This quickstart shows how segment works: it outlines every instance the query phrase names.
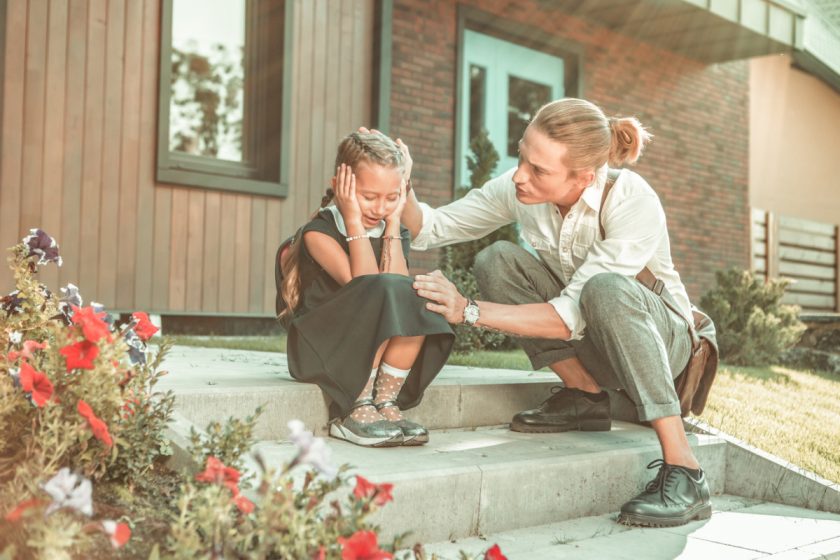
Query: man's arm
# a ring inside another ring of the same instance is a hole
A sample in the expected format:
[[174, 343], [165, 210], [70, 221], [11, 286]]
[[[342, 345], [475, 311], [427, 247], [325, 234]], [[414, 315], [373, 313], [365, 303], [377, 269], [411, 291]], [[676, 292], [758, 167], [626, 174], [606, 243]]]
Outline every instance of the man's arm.
[[[571, 332], [557, 312], [554, 306], [548, 303], [509, 305], [483, 301], [479, 301], [480, 318], [475, 325], [517, 336], [568, 340], [571, 336]], [[427, 305], [428, 309], [444, 316], [448, 322], [456, 324], [463, 322], [464, 309], [467, 304], [466, 298], [460, 294], [455, 286], [438, 270], [425, 275], [419, 275], [415, 277], [414, 287], [420, 296], [431, 300]]]
[[401, 220], [403, 225], [409, 230], [411, 239], [415, 239], [421, 230], [423, 223], [423, 214], [413, 188], [407, 193], [406, 205], [402, 213]]

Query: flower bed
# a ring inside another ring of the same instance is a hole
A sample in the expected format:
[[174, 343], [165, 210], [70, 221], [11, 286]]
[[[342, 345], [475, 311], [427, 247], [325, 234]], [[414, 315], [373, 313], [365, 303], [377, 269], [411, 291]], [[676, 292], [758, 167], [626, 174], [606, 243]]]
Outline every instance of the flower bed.
[[[16, 288], [0, 300], [0, 558], [187, 558], [388, 559], [402, 546], [400, 538], [387, 545], [379, 544], [378, 529], [366, 521], [370, 513], [392, 501], [391, 484], [375, 484], [356, 474], [352, 493], [344, 496], [339, 490], [352, 480], [345, 467], [337, 469], [330, 464], [328, 446], [297, 421], [289, 422], [290, 438], [299, 452], [288, 465], [267, 466], [257, 457], [261, 470], [251, 491], [241, 472], [242, 455], [252, 447], [255, 417], [212, 424], [204, 434], [193, 433], [190, 453], [202, 472], [175, 473], [164, 466], [172, 451], [164, 433], [174, 408], [174, 395], [155, 390], [169, 343], [164, 341], [154, 353], [145, 346], [157, 330], [143, 311], [119, 325], [95, 302], [85, 306], [78, 288], [69, 283], [56, 294], [37, 280], [38, 266], [61, 265], [58, 243], [41, 230], [34, 230], [9, 252]], [[309, 469], [301, 483], [294, 484], [293, 469]], [[496, 546], [484, 556], [496, 560], [504, 557]], [[425, 558], [419, 544], [409, 556]]]

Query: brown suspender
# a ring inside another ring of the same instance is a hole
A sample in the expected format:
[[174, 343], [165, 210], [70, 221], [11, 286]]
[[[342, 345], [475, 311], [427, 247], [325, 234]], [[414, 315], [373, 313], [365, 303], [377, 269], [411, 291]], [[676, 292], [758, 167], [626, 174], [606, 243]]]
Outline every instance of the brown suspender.
[[[655, 276], [646, 265], [635, 277], [642, 285], [662, 298], [664, 304], [677, 314], [678, 316], [683, 317], [678, 305], [668, 290], [667, 290], [663, 281]], [[606, 234], [602, 219], [604, 206], [608, 195], [615, 183], [621, 171], [612, 169], [608, 169], [608, 176], [603, 191], [600, 203], [598, 219], [601, 239], [606, 239]], [[701, 342], [693, 325], [686, 319], [692, 339], [692, 346], [695, 351]]]

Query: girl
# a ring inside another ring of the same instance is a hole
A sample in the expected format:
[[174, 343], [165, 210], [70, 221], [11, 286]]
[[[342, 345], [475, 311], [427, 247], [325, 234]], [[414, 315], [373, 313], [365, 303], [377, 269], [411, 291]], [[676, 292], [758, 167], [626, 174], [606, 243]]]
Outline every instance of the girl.
[[418, 405], [424, 390], [443, 366], [453, 345], [454, 333], [443, 317], [426, 309], [427, 301], [417, 295], [408, 276], [409, 233], [400, 224], [412, 163], [400, 146], [382, 134], [354, 132], [341, 141], [336, 159], [336, 172], [319, 211], [296, 235], [296, 239], [281, 260], [283, 276], [281, 294], [287, 306], [279, 318], [287, 321], [289, 368], [294, 379], [318, 384], [330, 399], [330, 435], [363, 446], [421, 445], [429, 440], [427, 429], [404, 419], [400, 411]]

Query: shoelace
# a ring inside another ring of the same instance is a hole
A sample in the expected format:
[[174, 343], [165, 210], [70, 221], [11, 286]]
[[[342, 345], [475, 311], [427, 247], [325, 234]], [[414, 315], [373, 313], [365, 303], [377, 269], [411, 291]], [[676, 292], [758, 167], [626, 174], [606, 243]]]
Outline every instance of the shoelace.
[[647, 469], [660, 468], [655, 478], [646, 484], [645, 491], [652, 494], [658, 490], [662, 499], [663, 503], [674, 500], [666, 499], [666, 493], [677, 483], [676, 471], [681, 471], [693, 481], [693, 477], [683, 467], [666, 464], [664, 459], [657, 459], [647, 465]]

